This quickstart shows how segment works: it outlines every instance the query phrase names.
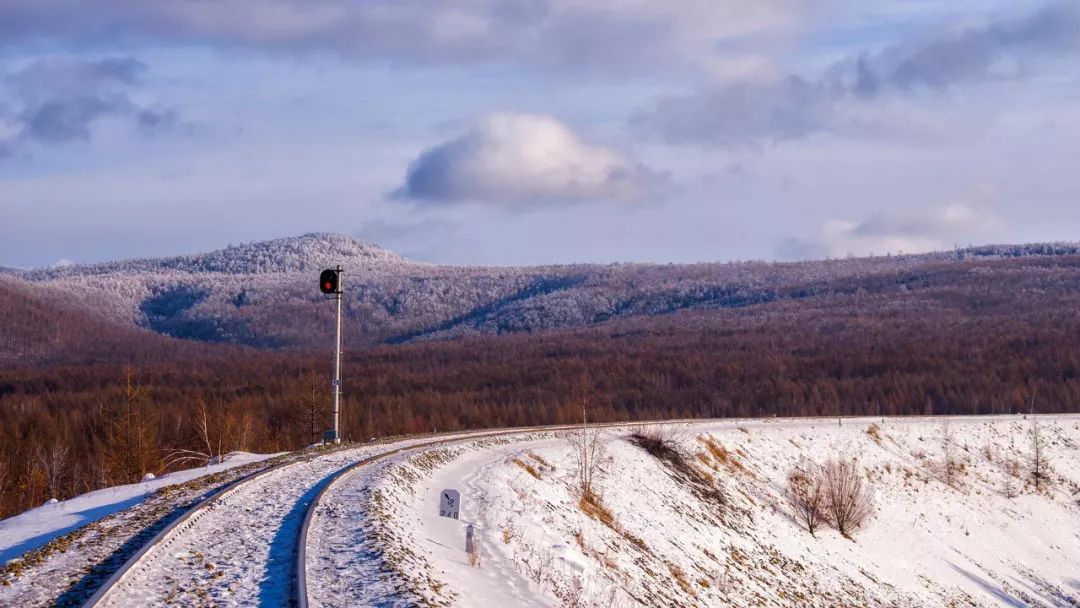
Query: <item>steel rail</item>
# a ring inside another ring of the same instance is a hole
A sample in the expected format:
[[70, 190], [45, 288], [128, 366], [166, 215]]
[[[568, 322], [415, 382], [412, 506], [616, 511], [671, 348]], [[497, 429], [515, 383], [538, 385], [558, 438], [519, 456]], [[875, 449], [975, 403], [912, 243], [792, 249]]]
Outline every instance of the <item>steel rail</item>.
[[[294, 555], [290, 586], [290, 604], [302, 608], [309, 607], [309, 591], [307, 587], [307, 542], [312, 519], [321, 500], [332, 486], [348, 473], [361, 467], [406, 451], [420, 451], [452, 443], [473, 441], [500, 436], [564, 431], [579, 429], [582, 425], [550, 425], [535, 427], [519, 427], [497, 431], [462, 434], [451, 432], [449, 437], [398, 447], [363, 458], [323, 477], [317, 484], [322, 486], [304, 508], [304, 518], [295, 538]], [[135, 552], [127, 558], [122, 566], [108, 577], [83, 604], [81, 608], [101, 608], [119, 588], [123, 581], [136, 570], [148, 563], [157, 548], [171, 544], [178, 535], [194, 525], [203, 513], [229, 495], [262, 477], [280, 469], [306, 462], [331, 453], [364, 447], [372, 444], [343, 444], [332, 450], [310, 454], [303, 458], [282, 463], [248, 474], [215, 490], [182, 513], [152, 537]], [[624, 422], [614, 423], [590, 424], [589, 428], [603, 428], [637, 426], [656, 424], [679, 424], [690, 420], [631, 423]], [[391, 444], [417, 438], [413, 436], [395, 438], [377, 442]]]

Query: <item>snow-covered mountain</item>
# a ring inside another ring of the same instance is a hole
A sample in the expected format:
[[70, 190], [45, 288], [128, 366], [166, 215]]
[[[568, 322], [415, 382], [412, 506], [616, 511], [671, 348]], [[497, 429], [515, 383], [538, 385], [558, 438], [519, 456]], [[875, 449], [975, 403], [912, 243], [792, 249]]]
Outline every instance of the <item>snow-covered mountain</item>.
[[300, 236], [284, 238], [229, 247], [208, 253], [184, 255], [165, 258], [146, 258], [86, 265], [70, 264], [25, 272], [28, 279], [40, 280], [79, 276], [177, 272], [193, 274], [208, 273], [222, 273], [234, 275], [315, 272], [340, 264], [351, 269], [406, 265], [411, 263], [393, 252], [342, 235], [325, 233], [311, 233]]
[[[415, 263], [384, 249], [338, 234], [311, 234], [243, 245], [203, 254], [39, 269], [13, 275], [66, 293], [71, 301], [102, 317], [180, 338], [261, 346], [313, 346], [331, 327], [333, 309], [316, 288], [319, 270], [339, 264], [345, 268], [346, 336], [350, 344], [392, 343], [483, 334], [502, 334], [588, 327], [614, 319], [659, 316], [686, 310], [742, 309], [782, 302], [814, 301], [839, 295], [876, 294], [895, 299], [943, 289], [1004, 289], [1044, 280], [1049, 272], [1066, 285], [1078, 283], [1074, 270], [1080, 254], [1077, 244], [994, 245], [928, 254], [789, 263], [745, 262], [694, 264], [595, 264], [529, 267], [458, 267]], [[1039, 265], [1043, 274], [1024, 271]]]

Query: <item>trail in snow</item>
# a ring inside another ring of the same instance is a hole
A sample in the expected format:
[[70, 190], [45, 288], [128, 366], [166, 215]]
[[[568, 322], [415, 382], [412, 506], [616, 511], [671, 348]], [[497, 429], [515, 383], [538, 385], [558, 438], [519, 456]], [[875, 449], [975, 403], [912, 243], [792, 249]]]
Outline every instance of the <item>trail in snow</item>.
[[[533, 601], [528, 590], [528, 582], [512, 569], [486, 569], [495, 591], [466, 597], [441, 593], [441, 584], [431, 585], [430, 565], [437, 562], [441, 570], [437, 579], [454, 578], [456, 571], [471, 567], [463, 550], [466, 524], [479, 521], [481, 505], [474, 500], [464, 504], [458, 520], [438, 517], [439, 489], [427, 486], [415, 497], [425, 497], [420, 505], [402, 504], [398, 499], [399, 492], [413, 495], [411, 484], [423, 478], [424, 473], [447, 463], [465, 479], [474, 464], [482, 464], [475, 450], [491, 449], [520, 439], [522, 434], [503, 438], [486, 438], [402, 453], [375, 465], [347, 473], [332, 486], [317, 509], [311, 527], [308, 551], [308, 581], [311, 605], [323, 608], [412, 606], [423, 600], [453, 605], [536, 607], [550, 605], [543, 601]], [[429, 533], [412, 544], [403, 544], [399, 530], [385, 524], [406, 518], [410, 525]], [[477, 525], [478, 542], [484, 545], [483, 529]], [[496, 587], [494, 579], [502, 580], [508, 587]], [[464, 459], [456, 459], [458, 454], [469, 454]]]

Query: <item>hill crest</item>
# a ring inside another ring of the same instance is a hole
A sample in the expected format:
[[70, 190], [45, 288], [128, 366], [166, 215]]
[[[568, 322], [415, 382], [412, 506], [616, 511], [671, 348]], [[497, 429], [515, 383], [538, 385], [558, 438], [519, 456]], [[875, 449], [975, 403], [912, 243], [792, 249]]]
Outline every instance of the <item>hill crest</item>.
[[338, 264], [348, 268], [358, 267], [362, 268], [400, 266], [414, 263], [393, 252], [345, 235], [330, 233], [309, 233], [303, 235], [229, 246], [215, 251], [158, 258], [141, 258], [92, 264], [75, 264], [27, 271], [21, 274], [32, 281], [77, 276], [165, 272], [234, 274], [238, 275], [308, 273]]

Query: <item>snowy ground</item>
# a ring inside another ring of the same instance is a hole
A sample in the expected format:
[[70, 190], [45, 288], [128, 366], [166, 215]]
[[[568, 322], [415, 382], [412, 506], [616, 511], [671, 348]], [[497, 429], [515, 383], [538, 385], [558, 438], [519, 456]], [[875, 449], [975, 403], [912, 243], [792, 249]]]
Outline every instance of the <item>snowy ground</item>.
[[237, 488], [154, 550], [119, 586], [108, 598], [106, 606], [153, 606], [196, 605], [238, 606], [282, 606], [288, 603], [295, 545], [294, 540], [303, 517], [304, 509], [324, 478], [377, 450], [373, 447], [340, 451], [279, 468]]
[[[675, 423], [664, 426], [694, 471], [692, 476], [627, 441], [635, 426], [604, 429], [607, 459], [599, 482], [599, 507], [582, 505], [566, 431], [526, 431], [487, 437], [471, 434], [441, 437], [460, 440], [435, 447], [420, 446], [434, 438], [418, 438], [316, 454], [298, 453], [266, 462], [290, 463], [243, 484], [173, 534], [122, 581], [108, 605], [285, 605], [289, 600], [298, 530], [307, 504], [341, 467], [392, 450], [405, 449], [349, 472], [330, 487], [314, 515], [307, 545], [310, 598], [314, 606], [873, 606], [906, 607], [1017, 606], [1080, 607], [1080, 416], [1039, 416], [1052, 470], [1048, 487], [1036, 492], [1028, 473], [1032, 422], [1018, 417], [953, 418], [948, 422], [954, 465], [951, 485], [944, 475], [945, 429], [942, 419], [740, 420]], [[76, 498], [58, 511], [51, 505], [3, 522], [7, 549], [46, 535], [54, 540], [9, 562], [0, 573], [0, 606], [76, 605], [152, 535], [215, 487], [267, 464], [254, 462], [143, 496], [155, 486], [182, 481], [179, 476]], [[820, 463], [839, 456], [856, 458], [860, 472], [873, 488], [876, 515], [852, 540], [826, 528], [813, 537], [793, 518], [785, 493], [787, 474], [804, 458]], [[442, 490], [459, 489], [463, 501], [458, 521], [438, 516]], [[473, 561], [464, 551], [466, 526], [472, 524], [479, 550]], [[112, 514], [64, 535], [70, 527], [106, 512]]]
[[132, 507], [163, 487], [187, 482], [198, 477], [222, 472], [230, 469], [276, 456], [235, 452], [228, 455], [222, 462], [203, 467], [172, 472], [141, 483], [112, 487], [84, 494], [67, 500], [41, 506], [0, 521], [0, 564], [6, 563], [29, 551], [37, 548], [62, 535], [112, 514]]
[[[266, 459], [242, 457], [205, 474], [205, 469], [195, 469], [179, 475], [162, 478], [157, 489], [149, 495], [140, 495], [143, 485], [93, 492], [82, 501], [67, 501], [89, 509], [116, 511], [70, 531], [63, 531], [72, 522], [65, 520], [69, 510], [50, 505], [4, 521], [6, 536], [21, 543], [38, 535], [56, 536], [43, 545], [27, 551], [0, 567], [0, 606], [17, 606], [24, 608], [39, 606], [79, 606], [106, 579], [155, 534], [192, 506], [202, 501], [207, 494], [226, 484], [291, 457], [281, 456]], [[126, 501], [135, 502], [134, 506], [123, 508]]]
[[437, 437], [419, 437], [354, 447], [343, 446], [328, 453], [316, 453], [261, 474], [218, 497], [204, 509], [170, 532], [160, 544], [154, 546], [102, 601], [102, 606], [288, 606], [295, 596], [295, 560], [301, 526], [308, 507], [322, 488], [345, 468], [368, 459], [432, 441], [446, 441], [467, 435], [452, 434]]
[[[1053, 471], [1049, 487], [1036, 493], [1026, 471], [1031, 445], [1031, 422], [1018, 417], [953, 418], [949, 422], [955, 473], [950, 486], [943, 473], [945, 428], [941, 419], [865, 419], [736, 421], [672, 425], [668, 428], [709, 487], [704, 488], [626, 440], [626, 430], [607, 431], [609, 463], [599, 485], [605, 513], [583, 512], [574, 483], [575, 473], [567, 440], [550, 434], [481, 441], [411, 455], [339, 482], [313, 534], [329, 537], [351, 534], [347, 542], [312, 541], [324, 550], [312, 576], [334, 592], [314, 599], [314, 605], [579, 606], [1080, 606], [1080, 416], [1039, 416]], [[853, 457], [873, 490], [876, 515], [851, 541], [829, 528], [811, 536], [792, 516], [785, 494], [787, 474], [804, 457], [819, 463], [837, 456]], [[438, 517], [439, 493], [448, 487], [461, 491], [461, 520]], [[466, 523], [474, 524], [480, 549], [480, 564], [472, 567], [464, 550]], [[723, 492], [719, 502], [709, 488]]]

